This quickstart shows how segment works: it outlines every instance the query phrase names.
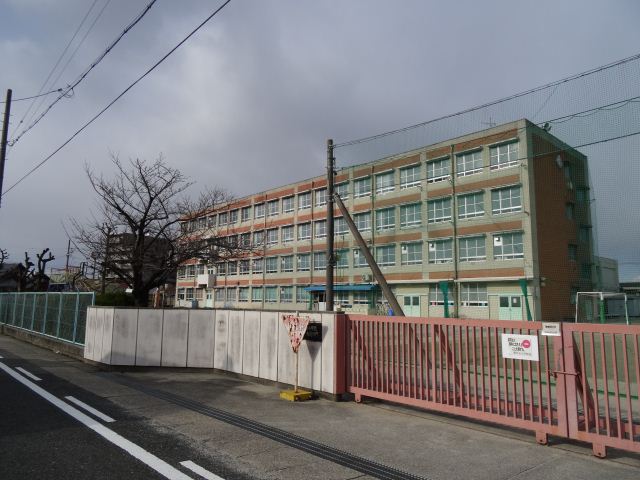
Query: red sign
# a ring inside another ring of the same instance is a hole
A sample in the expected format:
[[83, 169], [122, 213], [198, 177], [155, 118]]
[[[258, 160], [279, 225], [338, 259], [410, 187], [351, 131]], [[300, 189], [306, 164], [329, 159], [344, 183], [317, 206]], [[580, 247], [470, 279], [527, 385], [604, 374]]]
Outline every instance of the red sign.
[[305, 333], [310, 320], [309, 316], [300, 316], [296, 314], [283, 314], [282, 319], [290, 339], [291, 346], [294, 352], [297, 353], [300, 345]]

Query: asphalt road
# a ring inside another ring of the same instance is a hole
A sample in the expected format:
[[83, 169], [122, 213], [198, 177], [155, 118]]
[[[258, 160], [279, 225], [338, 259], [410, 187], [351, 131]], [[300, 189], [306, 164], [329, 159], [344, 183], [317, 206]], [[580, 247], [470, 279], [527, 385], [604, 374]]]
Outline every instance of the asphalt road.
[[[223, 466], [213, 464], [175, 435], [163, 434], [148, 426], [146, 421], [117, 408], [113, 404], [55, 376], [20, 358], [6, 358], [6, 352], [0, 360], [0, 476], [3, 480], [16, 479], [174, 479], [204, 478], [180, 463], [192, 462], [216, 476], [216, 470], [226, 480], [247, 478]], [[66, 398], [70, 396], [95, 409], [97, 413], [88, 411]], [[39, 380], [32, 378], [29, 374], [37, 376]], [[52, 398], [58, 405], [51, 403]]]

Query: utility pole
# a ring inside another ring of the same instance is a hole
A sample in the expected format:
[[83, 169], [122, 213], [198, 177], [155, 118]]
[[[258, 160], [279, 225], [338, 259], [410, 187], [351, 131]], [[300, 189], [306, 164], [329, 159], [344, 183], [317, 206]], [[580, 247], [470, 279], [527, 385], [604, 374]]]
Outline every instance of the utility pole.
[[68, 275], [69, 269], [69, 262], [71, 247], [71, 239], [68, 239], [68, 246], [66, 256], [65, 271], [65, 275]]
[[12, 91], [11, 89], [8, 89], [6, 95], [6, 99], [2, 132], [0, 144], [0, 204], [1, 206], [3, 184], [6, 153], [8, 131], [11, 105]]
[[105, 294], [106, 288], [106, 279], [107, 267], [109, 259], [110, 251], [110, 245], [111, 227], [107, 226], [106, 229], [106, 239], [105, 254], [103, 262], [102, 270], [101, 275], [101, 294]]
[[326, 311], [334, 311], [334, 266], [335, 262], [334, 247], [334, 189], [335, 159], [333, 152], [334, 148], [332, 139], [327, 139], [327, 200], [326, 204], [327, 210], [327, 240], [326, 263], [326, 284], [325, 291]]

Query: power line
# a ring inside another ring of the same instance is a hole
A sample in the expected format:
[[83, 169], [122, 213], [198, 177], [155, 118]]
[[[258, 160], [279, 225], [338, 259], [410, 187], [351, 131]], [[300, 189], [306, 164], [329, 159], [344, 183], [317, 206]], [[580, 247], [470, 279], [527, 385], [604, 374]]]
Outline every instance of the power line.
[[42, 120], [42, 119], [53, 107], [59, 100], [70, 94], [76, 86], [80, 84], [86, 77], [106, 56], [120, 41], [135, 25], [137, 25], [156, 2], [158, 0], [152, 0], [125, 28], [98, 57], [83, 73], [78, 76], [74, 82], [66, 87], [61, 93], [41, 114], [30, 126], [26, 128], [10, 142], [10, 147], [16, 144], [20, 139], [24, 135]]
[[[94, 0], [94, 1], [78, 26], [72, 37], [67, 44], [60, 55], [55, 64], [49, 73], [39, 90], [35, 98], [43, 91], [46, 85], [56, 69], [69, 48], [71, 44], [78, 34], [98, 0]], [[20, 124], [22, 124], [27, 115], [29, 114], [36, 100], [33, 101], [17, 125], [16, 130]]]
[[[49, 94], [62, 92], [64, 90], [61, 88], [57, 88], [59, 89], [52, 90], [48, 92], [42, 93], [38, 95], [35, 95], [21, 98], [13, 99], [12, 98], [12, 103], [19, 101], [29, 100], [43, 96], [49, 95]], [[0, 105], [1, 104], [7, 103], [4, 101], [0, 101]]]
[[4, 192], [4, 195], [13, 189], [43, 165], [58, 152], [63, 148], [104, 113], [138, 83], [154, 70], [207, 23], [225, 7], [232, 0], [227, 0], [211, 14], [174, 47], [143, 74], [131, 84], [115, 98], [70, 137], [43, 160], [35, 166]]
[[409, 126], [375, 135], [358, 139], [335, 144], [334, 148], [350, 146], [407, 131], [443, 120], [479, 110], [540, 91], [553, 87], [593, 74], [603, 71], [607, 69], [640, 59], [640, 53], [635, 55], [577, 74], [522, 92], [467, 109], [452, 114], [448, 114], [437, 118]]

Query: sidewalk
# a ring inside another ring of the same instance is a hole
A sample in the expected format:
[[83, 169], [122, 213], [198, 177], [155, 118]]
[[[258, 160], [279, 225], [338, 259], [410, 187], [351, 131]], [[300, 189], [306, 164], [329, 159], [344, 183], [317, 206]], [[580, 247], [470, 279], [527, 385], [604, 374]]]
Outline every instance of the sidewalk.
[[[102, 372], [90, 366], [0, 335], [0, 351], [9, 352], [108, 401], [130, 414], [145, 417], [156, 427], [187, 439], [196, 449], [225, 461], [255, 478], [293, 479], [298, 478], [369, 478], [359, 472], [257, 434], [140, 391], [150, 387], [284, 431], [424, 478], [443, 480], [460, 479], [604, 479], [640, 479], [640, 456], [611, 450], [609, 458], [602, 460], [592, 456], [590, 446], [566, 443], [554, 438], [550, 447], [537, 445], [533, 434], [377, 402], [359, 404], [319, 399], [302, 403], [291, 403], [279, 399], [279, 390], [273, 386], [254, 383], [219, 374], [162, 370], [122, 373]], [[122, 385], [118, 380], [133, 383], [141, 388]]]

